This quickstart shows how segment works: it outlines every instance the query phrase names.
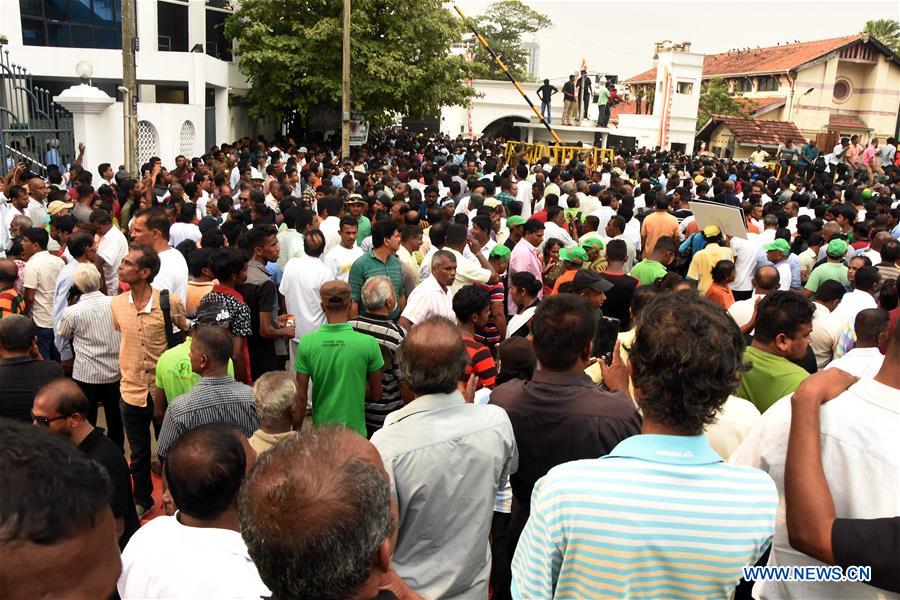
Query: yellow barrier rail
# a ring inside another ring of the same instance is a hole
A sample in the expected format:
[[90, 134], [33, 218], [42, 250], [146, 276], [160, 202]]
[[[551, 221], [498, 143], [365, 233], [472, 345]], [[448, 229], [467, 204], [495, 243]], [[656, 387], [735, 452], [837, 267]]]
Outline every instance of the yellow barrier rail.
[[504, 154], [508, 160], [517, 155], [521, 155], [529, 164], [533, 164], [546, 157], [554, 165], [566, 164], [573, 159], [583, 158], [587, 167], [593, 168], [607, 161], [612, 163], [614, 156], [614, 151], [609, 148], [552, 145], [538, 144], [514, 141], [507, 141], [504, 150]]

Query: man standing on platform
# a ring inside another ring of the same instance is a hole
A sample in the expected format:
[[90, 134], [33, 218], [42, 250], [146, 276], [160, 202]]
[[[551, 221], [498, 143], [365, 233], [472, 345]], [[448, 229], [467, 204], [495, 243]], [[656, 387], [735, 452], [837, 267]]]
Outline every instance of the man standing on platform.
[[550, 85], [549, 79], [544, 79], [543, 85], [537, 89], [537, 94], [541, 102], [541, 113], [547, 123], [551, 123], [551, 102], [552, 96], [559, 91], [555, 86]]
[[564, 111], [561, 123], [562, 125], [571, 126], [573, 117], [577, 116], [577, 109], [575, 93], [575, 75], [570, 75], [568, 80], [563, 86], [562, 90], [564, 97]]
[[588, 111], [593, 93], [592, 83], [586, 69], [582, 69], [580, 78], [578, 80], [579, 98], [580, 98], [584, 119], [588, 119]]

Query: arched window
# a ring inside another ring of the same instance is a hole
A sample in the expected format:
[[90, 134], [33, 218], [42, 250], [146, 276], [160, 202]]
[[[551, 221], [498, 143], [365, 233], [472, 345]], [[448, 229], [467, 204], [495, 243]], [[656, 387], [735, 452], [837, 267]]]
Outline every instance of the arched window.
[[777, 78], [773, 76], [765, 76], [759, 78], [757, 87], [757, 91], [761, 92], [778, 91], [779, 85]]

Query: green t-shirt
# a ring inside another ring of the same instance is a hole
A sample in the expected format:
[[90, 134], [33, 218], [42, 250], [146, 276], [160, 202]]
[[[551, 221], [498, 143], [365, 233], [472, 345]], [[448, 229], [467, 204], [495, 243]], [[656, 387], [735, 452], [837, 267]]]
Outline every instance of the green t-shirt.
[[811, 292], [815, 293], [823, 282], [830, 279], [837, 281], [846, 287], [849, 285], [848, 275], [848, 268], [840, 263], [830, 263], [826, 262], [815, 268], [809, 275], [805, 288]]
[[807, 371], [787, 359], [751, 346], [745, 350], [744, 357], [745, 362], [752, 362], [752, 369], [743, 374], [735, 395], [750, 401], [763, 413], [778, 400], [792, 393], [808, 375]]
[[[167, 404], [171, 405], [176, 398], [192, 390], [202, 377], [192, 371], [190, 363], [189, 354], [191, 343], [191, 337], [187, 337], [183, 343], [164, 352], [158, 360], [156, 368], [156, 387], [163, 390], [166, 396]], [[233, 362], [229, 359], [228, 374], [234, 376]]]
[[364, 215], [359, 216], [358, 221], [357, 246], [361, 246], [362, 242], [371, 234], [371, 222], [369, 218]]
[[333, 423], [345, 425], [363, 435], [367, 434], [365, 423], [365, 390], [367, 375], [382, 368], [384, 363], [380, 347], [374, 337], [354, 331], [348, 323], [323, 324], [317, 330], [302, 337], [297, 350], [295, 367], [297, 372], [309, 375], [312, 382], [312, 408], [314, 425]]
[[639, 280], [639, 285], [651, 285], [655, 283], [657, 279], [661, 278], [667, 274], [667, 269], [659, 262], [649, 259], [644, 259], [632, 268], [631, 276]]

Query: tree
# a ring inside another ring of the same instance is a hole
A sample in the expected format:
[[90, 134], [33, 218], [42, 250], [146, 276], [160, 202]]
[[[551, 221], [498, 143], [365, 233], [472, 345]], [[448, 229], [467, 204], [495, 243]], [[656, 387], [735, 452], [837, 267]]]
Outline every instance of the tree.
[[866, 21], [863, 32], [869, 34], [890, 48], [896, 53], [900, 53], [900, 22], [893, 19], [879, 19]]
[[702, 82], [699, 101], [697, 124], [698, 130], [707, 122], [712, 115], [726, 115], [744, 117], [749, 117], [751, 110], [747, 101], [729, 92], [727, 84], [721, 78], [714, 78], [707, 81]]
[[[398, 114], [419, 118], [437, 113], [442, 106], [463, 105], [473, 92], [463, 83], [470, 69], [463, 57], [450, 55], [450, 46], [459, 41], [462, 31], [461, 22], [442, 6], [441, 0], [353, 0], [351, 24], [351, 106], [375, 127], [386, 125]], [[242, 0], [238, 9], [226, 22], [225, 34], [236, 39], [241, 70], [252, 84], [247, 98], [252, 116], [263, 117], [295, 111], [303, 118], [315, 106], [339, 107], [341, 98], [342, 28], [342, 0]]]
[[[522, 35], [531, 34], [552, 25], [551, 20], [546, 16], [525, 5], [519, 0], [500, 0], [491, 4], [485, 13], [472, 19], [473, 24], [507, 66], [516, 80], [527, 79], [527, 62], [528, 52], [522, 45]], [[473, 68], [475, 78], [502, 80], [505, 76], [488, 52], [475, 40]]]

